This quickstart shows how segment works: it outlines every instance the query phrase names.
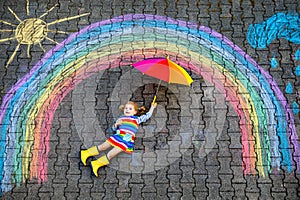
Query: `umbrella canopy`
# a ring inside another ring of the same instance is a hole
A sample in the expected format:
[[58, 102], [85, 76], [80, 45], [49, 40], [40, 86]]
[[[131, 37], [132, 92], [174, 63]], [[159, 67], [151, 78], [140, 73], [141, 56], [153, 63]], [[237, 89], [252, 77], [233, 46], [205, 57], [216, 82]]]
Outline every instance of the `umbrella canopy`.
[[167, 58], [150, 58], [138, 62], [132, 65], [134, 67], [143, 73], [169, 83], [173, 83], [187, 85], [189, 86], [193, 81], [189, 74], [180, 66]]
[[160, 81], [153, 99], [152, 103], [155, 103], [156, 99], [156, 95], [158, 92], [161, 80], [166, 81], [164, 82], [186, 85], [190, 86], [190, 85], [193, 81], [189, 74], [180, 66], [177, 64], [173, 62], [167, 57], [168, 58], [151, 58], [143, 60], [133, 64], [133, 68], [134, 67], [143, 73], [156, 78], [160, 80]]

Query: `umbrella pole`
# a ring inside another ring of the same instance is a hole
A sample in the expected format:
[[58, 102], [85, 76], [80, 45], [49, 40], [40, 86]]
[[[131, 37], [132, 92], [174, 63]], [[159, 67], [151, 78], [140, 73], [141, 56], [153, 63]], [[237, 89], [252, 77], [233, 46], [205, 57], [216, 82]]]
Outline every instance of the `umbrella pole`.
[[156, 90], [156, 92], [153, 99], [152, 104], [154, 104], [156, 100], [158, 91], [161, 83], [161, 79], [158, 84], [158, 86]]

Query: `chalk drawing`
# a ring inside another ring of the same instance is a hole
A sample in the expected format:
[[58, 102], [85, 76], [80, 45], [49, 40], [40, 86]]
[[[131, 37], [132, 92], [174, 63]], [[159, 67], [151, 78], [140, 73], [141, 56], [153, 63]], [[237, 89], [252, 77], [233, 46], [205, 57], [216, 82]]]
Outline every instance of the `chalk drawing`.
[[[75, 33], [46, 53], [44, 57], [22, 78], [9, 90], [3, 99], [1, 107], [0, 121], [2, 125], [0, 129], [0, 161], [0, 173], [5, 175], [0, 179], [2, 192], [10, 190], [15, 183], [19, 184], [30, 178], [37, 178], [39, 182], [47, 181], [48, 163], [48, 156], [50, 149], [49, 140], [52, 121], [55, 111], [65, 96], [73, 89], [75, 85], [86, 79], [95, 72], [116, 67], [128, 66], [137, 61], [148, 57], [169, 55], [171, 59], [176, 57], [176, 62], [214, 85], [215, 89], [221, 92], [232, 107], [239, 118], [239, 122], [243, 151], [241, 163], [245, 174], [258, 174], [265, 177], [272, 169], [279, 169], [283, 168], [290, 172], [295, 168], [300, 169], [300, 150], [292, 110], [284, 95], [271, 75], [261, 67], [248, 55], [240, 48], [224, 36], [207, 27], [193, 23], [162, 16], [142, 14], [130, 14], [98, 22], [90, 25]], [[124, 58], [121, 62], [120, 57]]]
[[[18, 43], [13, 53], [7, 62], [6, 67], [12, 62], [18, 51], [21, 45], [27, 45], [27, 56], [30, 57], [30, 49], [32, 45], [39, 45], [41, 49], [45, 52], [45, 50], [41, 42], [46, 39], [54, 43], [59, 44], [56, 41], [48, 37], [48, 33], [51, 32], [58, 33], [67, 34], [67, 32], [57, 30], [53, 30], [48, 28], [50, 26], [61, 22], [70, 20], [78, 18], [84, 16], [88, 15], [89, 13], [82, 14], [80, 15], [56, 20], [52, 22], [46, 22], [41, 19], [44, 17], [56, 7], [59, 5], [57, 4], [50, 9], [48, 11], [37, 18], [30, 18], [21, 20], [15, 12], [8, 6], [8, 9], [18, 22], [18, 25], [0, 19], [0, 22], [8, 25], [15, 28], [14, 30], [8, 29], [0, 30], [0, 32], [14, 32], [14, 37], [4, 38], [0, 39], [0, 42], [3, 42], [16, 40]], [[27, 15], [30, 15], [29, 6], [29, 0], [27, 0]]]
[[270, 62], [271, 68], [277, 68], [278, 64], [278, 63], [275, 57], [274, 56], [271, 60], [271, 64]]
[[248, 43], [254, 48], [266, 48], [270, 44], [276, 39], [285, 39], [291, 42], [296, 44], [300, 44], [300, 19], [298, 13], [289, 13], [287, 14], [283, 13], [277, 13], [271, 17], [267, 20], [259, 24], [253, 24], [248, 27], [247, 38]]

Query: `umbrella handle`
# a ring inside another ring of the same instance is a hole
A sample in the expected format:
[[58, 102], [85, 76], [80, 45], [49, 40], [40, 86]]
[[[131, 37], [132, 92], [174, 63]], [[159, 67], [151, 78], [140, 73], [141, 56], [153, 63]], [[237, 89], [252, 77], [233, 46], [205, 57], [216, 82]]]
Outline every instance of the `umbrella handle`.
[[153, 99], [152, 104], [154, 104], [156, 100], [156, 94]]
[[161, 79], [158, 84], [158, 86], [155, 93], [152, 103], [153, 105], [155, 103], [157, 96], [158, 91], [161, 83]]

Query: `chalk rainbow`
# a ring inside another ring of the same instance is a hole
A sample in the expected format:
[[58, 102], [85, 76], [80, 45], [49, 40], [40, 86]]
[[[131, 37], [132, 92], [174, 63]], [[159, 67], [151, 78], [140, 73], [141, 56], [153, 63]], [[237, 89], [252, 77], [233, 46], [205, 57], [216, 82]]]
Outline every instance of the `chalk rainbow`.
[[2, 192], [10, 190], [13, 184], [19, 184], [29, 178], [37, 178], [39, 182], [47, 181], [47, 160], [50, 149], [49, 144], [50, 132], [52, 121], [55, 111], [65, 96], [73, 89], [75, 85], [86, 79], [95, 72], [109, 68], [126, 66], [145, 58], [169, 55], [171, 59], [213, 84], [217, 90], [221, 91], [234, 109], [240, 120], [241, 140], [243, 148], [242, 164], [245, 174], [259, 174], [265, 177], [273, 168], [280, 169], [283, 165], [289, 173], [295, 168], [300, 169], [299, 145], [293, 115], [289, 105], [273, 78], [242, 50], [225, 37], [209, 28], [192, 23], [156, 15], [130, 14], [92, 24], [74, 34], [48, 52], [35, 66], [8, 91], [2, 102], [0, 119], [1, 123], [0, 131], [1, 143], [0, 156], [1, 188]]

